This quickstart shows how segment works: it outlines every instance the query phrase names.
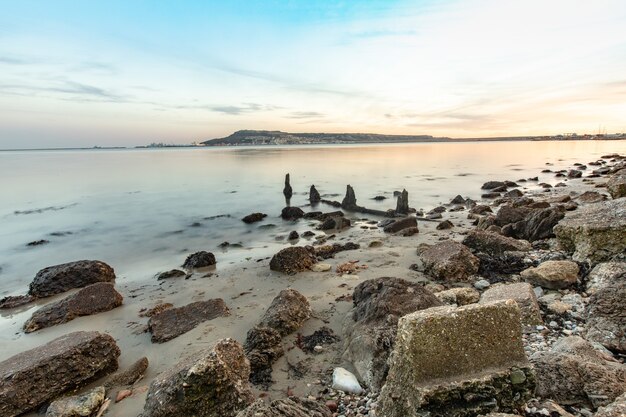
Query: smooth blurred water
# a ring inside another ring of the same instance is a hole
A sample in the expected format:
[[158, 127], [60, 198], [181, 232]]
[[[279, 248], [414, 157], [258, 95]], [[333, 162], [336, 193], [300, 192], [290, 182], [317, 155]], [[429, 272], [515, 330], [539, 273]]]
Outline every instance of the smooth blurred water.
[[[306, 206], [309, 186], [314, 183], [322, 194], [339, 194], [328, 199], [341, 200], [347, 183], [354, 187], [360, 205], [381, 209], [394, 208], [393, 190], [408, 189], [411, 207], [428, 209], [448, 201], [457, 194], [478, 199], [481, 183], [494, 179], [517, 179], [538, 175], [548, 161], [552, 169], [569, 168], [575, 162], [589, 162], [607, 153], [626, 153], [626, 141], [568, 141], [564, 142], [512, 142], [331, 146], [302, 146], [246, 148], [205, 148], [0, 152], [0, 295], [24, 292], [27, 284], [39, 269], [50, 265], [81, 259], [99, 259], [111, 264], [123, 279], [143, 279], [181, 264], [187, 254], [199, 250], [213, 250], [222, 264], [246, 258], [265, 256], [290, 243], [274, 239], [276, 235], [309, 229], [307, 221], [292, 224], [277, 217], [285, 204], [282, 192], [284, 176], [289, 171], [294, 191], [292, 205]], [[246, 226], [240, 218], [257, 210], [270, 215], [261, 223]], [[244, 245], [223, 251], [217, 247], [223, 240]], [[45, 238], [51, 243], [27, 248], [26, 243]], [[553, 174], [543, 174], [539, 180], [557, 183]], [[386, 195], [388, 199], [379, 203], [370, 199], [377, 195]], [[272, 229], [259, 229], [270, 222], [278, 226]], [[334, 208], [322, 206], [318, 208], [328, 212]], [[226, 213], [233, 217], [211, 218]], [[22, 212], [55, 207], [27, 214]]]

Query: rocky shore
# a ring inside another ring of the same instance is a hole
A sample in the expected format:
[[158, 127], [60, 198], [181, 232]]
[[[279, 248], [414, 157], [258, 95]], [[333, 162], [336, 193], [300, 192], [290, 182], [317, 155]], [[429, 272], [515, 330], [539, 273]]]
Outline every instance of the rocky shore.
[[[80, 260], [39, 270], [24, 294], [0, 299], [3, 317], [24, 317], [15, 343], [40, 335], [47, 342], [0, 362], [0, 415], [10, 417], [35, 413], [59, 417], [87, 416], [334, 417], [362, 416], [395, 417], [547, 416], [619, 417], [626, 413], [626, 157], [614, 154], [556, 171], [544, 169], [559, 181], [555, 184], [539, 183], [536, 178], [497, 178], [475, 187], [483, 192], [481, 200], [450, 196], [450, 203], [422, 212], [413, 208], [407, 190], [398, 190], [396, 208], [382, 212], [357, 204], [356, 190], [348, 185], [343, 202], [323, 200], [315, 186], [297, 187], [286, 176], [284, 194], [288, 204], [280, 214], [252, 213], [242, 219], [243, 224], [262, 223], [278, 216], [295, 227], [287, 240], [290, 244], [269, 258], [250, 258], [244, 266], [229, 270], [210, 249], [181, 256], [181, 263], [156, 274], [152, 283], [130, 286], [115, 274], [114, 266], [96, 260]], [[309, 195], [310, 205], [299, 207], [288, 205], [296, 189]]]

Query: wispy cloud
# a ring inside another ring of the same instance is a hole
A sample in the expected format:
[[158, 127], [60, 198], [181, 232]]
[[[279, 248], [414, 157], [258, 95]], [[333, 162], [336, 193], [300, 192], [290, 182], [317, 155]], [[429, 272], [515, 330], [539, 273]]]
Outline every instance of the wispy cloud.
[[23, 84], [0, 84], [0, 94], [5, 93], [13, 95], [25, 95], [41, 93], [50, 93], [66, 100], [75, 101], [81, 101], [85, 99], [114, 102], [126, 102], [130, 99], [128, 96], [117, 94], [111, 91], [95, 86], [72, 81], [63, 81], [54, 85], [42, 86]]
[[287, 117], [286, 115], [287, 118], [296, 119], [317, 119], [326, 117], [327, 116], [323, 113], [312, 111], [294, 111], [296, 112], [291, 112]]

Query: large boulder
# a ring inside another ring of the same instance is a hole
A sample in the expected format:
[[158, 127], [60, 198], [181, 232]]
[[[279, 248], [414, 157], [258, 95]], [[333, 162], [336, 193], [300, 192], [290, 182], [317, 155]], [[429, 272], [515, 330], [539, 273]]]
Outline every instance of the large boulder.
[[283, 249], [273, 256], [270, 262], [270, 269], [274, 271], [282, 272], [290, 275], [307, 270], [316, 262], [316, 259], [306, 247], [293, 246]]
[[591, 271], [588, 277], [588, 290], [591, 294], [586, 310], [587, 320], [587, 338], [601, 344], [611, 350], [626, 354], [626, 303], [626, 262], [609, 262], [599, 264]]
[[239, 413], [236, 417], [332, 417], [333, 415], [329, 408], [315, 401], [302, 398], [293, 397], [286, 399], [282, 399], [273, 401], [268, 405], [262, 400], [257, 401], [247, 408]]
[[431, 246], [421, 251], [420, 255], [422, 260], [425, 272], [432, 277], [439, 280], [454, 282], [457, 281], [467, 281], [470, 277], [478, 272], [480, 262], [478, 258], [472, 254], [470, 250], [464, 245], [452, 240], [447, 240]]
[[523, 349], [519, 307], [513, 300], [484, 304], [474, 304], [461, 307], [446, 306], [427, 309], [404, 316], [399, 321], [396, 343], [389, 361], [390, 367], [389, 374], [380, 396], [379, 413], [386, 417], [415, 417], [427, 415], [433, 417], [453, 417], [470, 416], [497, 411], [509, 412], [520, 407], [532, 396], [534, 388], [534, 378]]
[[298, 207], [293, 207], [289, 206], [284, 208], [283, 208], [281, 212], [281, 217], [285, 220], [292, 220], [290, 221], [296, 220], [302, 218], [305, 214], [303, 210]]
[[493, 232], [478, 230], [471, 230], [462, 242], [464, 245], [477, 252], [483, 252], [493, 256], [497, 255], [501, 255], [509, 251], [516, 251], [527, 252], [531, 250], [532, 246], [528, 241], [515, 239], [510, 237], [503, 236], [500, 234]]
[[626, 168], [620, 170], [613, 174], [607, 182], [607, 189], [611, 195], [613, 199], [621, 198], [622, 197], [626, 197]]
[[537, 298], [532, 286], [527, 283], [515, 283], [511, 284], [499, 284], [489, 288], [482, 294], [480, 302], [487, 303], [495, 301], [512, 299], [517, 302], [518, 306], [520, 307], [522, 324], [529, 326], [541, 325], [543, 322]]
[[122, 305], [123, 297], [115, 289], [113, 283], [101, 282], [86, 287], [60, 301], [45, 306], [36, 311], [24, 325], [24, 332], [29, 333], [44, 328], [70, 321], [78, 317], [94, 314], [111, 310]]
[[570, 336], [557, 341], [549, 351], [536, 352], [531, 358], [536, 374], [536, 395], [543, 398], [549, 398], [563, 405], [573, 405], [597, 407], [607, 405], [626, 390], [626, 365], [619, 363], [606, 351], [598, 350], [590, 343], [578, 336]]
[[407, 217], [402, 219], [396, 220], [390, 224], [384, 227], [384, 231], [388, 233], [396, 233], [408, 228], [417, 227], [417, 221], [415, 217]]
[[352, 364], [362, 382], [374, 389], [378, 390], [382, 387], [388, 370], [387, 360], [395, 341], [397, 323], [400, 317], [419, 310], [442, 305], [438, 299], [421, 285], [398, 278], [383, 277], [362, 282], [355, 289], [353, 295], [354, 308], [346, 317], [343, 331], [345, 336], [344, 359]]
[[201, 268], [208, 267], [216, 265], [216, 259], [213, 253], [205, 251], [199, 251], [188, 256], [182, 266], [187, 269]]
[[591, 204], [569, 213], [554, 229], [559, 244], [566, 250], [573, 254], [573, 260], [595, 263], [606, 261], [618, 254], [626, 253], [626, 205], [624, 200], [618, 199]]
[[223, 299], [219, 298], [191, 303], [182, 307], [165, 309], [149, 318], [148, 325], [148, 329], [152, 335], [151, 340], [156, 343], [162, 343], [170, 340], [193, 329], [202, 322], [229, 315], [230, 312]]
[[105, 387], [99, 386], [81, 395], [67, 397], [56, 400], [50, 404], [46, 411], [46, 417], [87, 417], [96, 415], [105, 400]]
[[222, 339], [211, 349], [197, 352], [157, 376], [150, 385], [143, 411], [142, 417], [232, 417], [245, 408], [255, 400], [248, 381], [250, 369], [241, 344], [232, 339]]
[[521, 277], [526, 281], [534, 285], [549, 289], [562, 289], [576, 285], [579, 272], [579, 266], [575, 262], [567, 260], [549, 260], [540, 264], [536, 267], [531, 267], [521, 272]]
[[73, 262], [53, 266], [42, 269], [36, 275], [29, 287], [29, 295], [40, 298], [46, 297], [67, 291], [76, 288], [81, 288], [99, 282], [110, 282], [115, 280], [115, 274], [113, 268], [101, 261], [85, 260]]
[[260, 325], [272, 328], [276, 330], [283, 336], [285, 336], [300, 328], [304, 322], [310, 318], [311, 314], [311, 308], [307, 299], [300, 293], [293, 289], [284, 289], [273, 300], [260, 321]]
[[0, 363], [0, 416], [11, 417], [26, 413], [70, 390], [81, 386], [92, 380], [117, 370], [120, 351], [112, 337], [106, 334], [82, 331], [67, 334], [39, 347], [18, 354]]

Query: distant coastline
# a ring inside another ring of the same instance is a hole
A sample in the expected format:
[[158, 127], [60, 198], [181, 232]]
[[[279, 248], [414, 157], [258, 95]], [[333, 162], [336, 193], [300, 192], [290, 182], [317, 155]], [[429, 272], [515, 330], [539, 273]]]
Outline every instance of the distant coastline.
[[148, 145], [128, 146], [106, 146], [43, 148], [0, 149], [0, 152], [36, 151], [109, 150], [132, 149], [156, 149], [189, 148], [259, 146], [286, 146], [309, 145], [383, 144], [436, 143], [445, 143], [527, 141], [576, 141], [599, 140], [626, 140], [626, 133], [604, 134], [568, 134], [548, 136], [515, 136], [462, 138], [436, 137], [428, 135], [392, 135], [361, 133], [291, 133], [279, 131], [245, 130], [240, 130], [226, 137], [185, 144], [152, 143]]

